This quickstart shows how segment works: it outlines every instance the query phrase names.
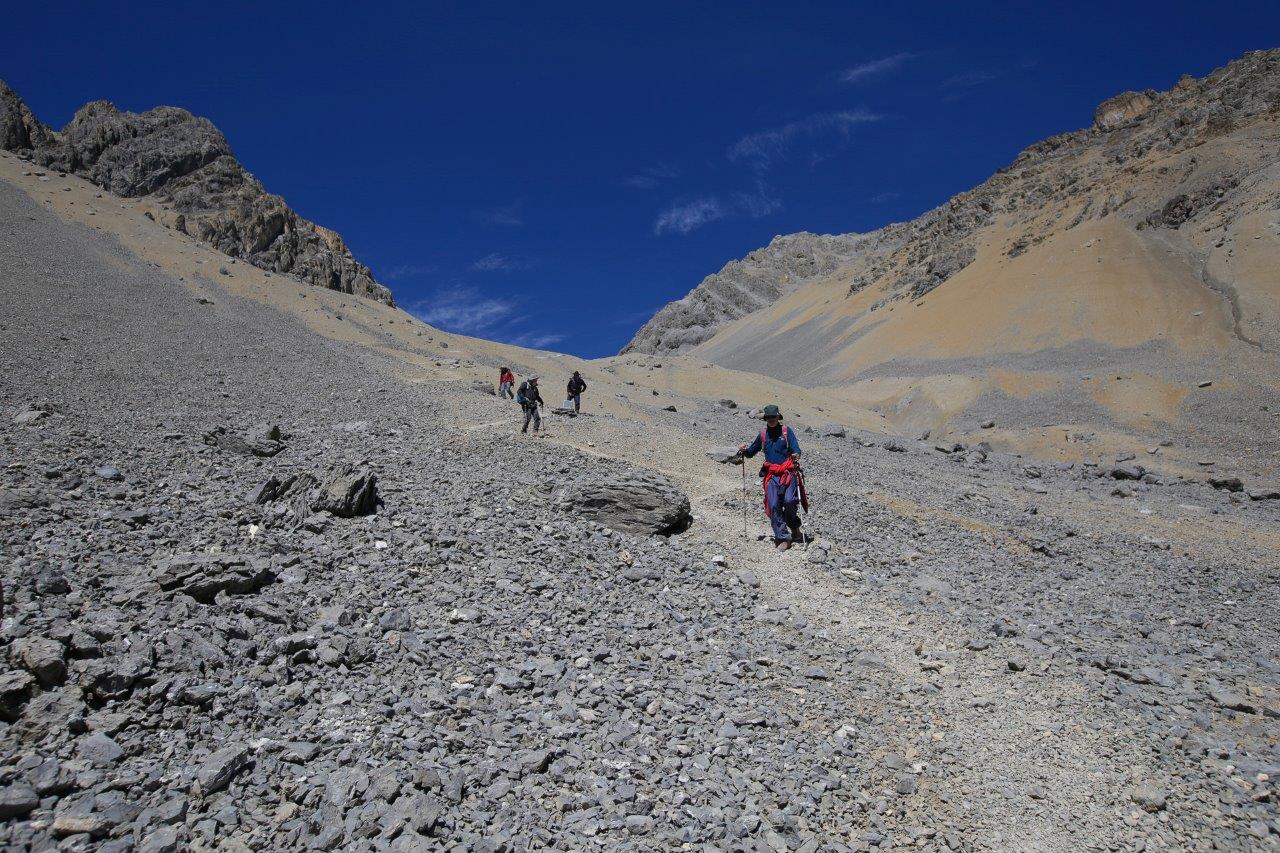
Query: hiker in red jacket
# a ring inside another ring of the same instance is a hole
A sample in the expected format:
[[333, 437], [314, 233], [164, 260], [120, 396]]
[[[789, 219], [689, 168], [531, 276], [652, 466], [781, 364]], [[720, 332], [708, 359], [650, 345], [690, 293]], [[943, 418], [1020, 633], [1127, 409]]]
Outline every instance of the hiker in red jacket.
[[514, 387], [514, 375], [510, 368], [505, 366], [500, 368], [500, 374], [499, 381], [500, 385], [499, 389], [498, 396], [510, 399], [514, 399], [513, 385]]
[[787, 550], [795, 539], [801, 538], [800, 521], [797, 506], [805, 497], [798, 464], [801, 452], [794, 432], [782, 423], [782, 415], [777, 405], [769, 404], [762, 410], [766, 426], [752, 443], [740, 445], [739, 451], [749, 458], [764, 450], [766, 460], [761, 470], [765, 499], [765, 509], [770, 519], [775, 547], [779, 550]]

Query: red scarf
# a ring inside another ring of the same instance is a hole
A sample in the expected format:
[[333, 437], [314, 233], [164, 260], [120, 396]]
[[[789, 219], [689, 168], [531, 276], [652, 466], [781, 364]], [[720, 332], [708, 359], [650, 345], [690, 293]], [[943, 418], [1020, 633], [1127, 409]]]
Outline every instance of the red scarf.
[[[800, 477], [800, 472], [793, 458], [788, 457], [782, 464], [764, 463], [765, 474], [762, 484], [764, 492], [764, 510], [767, 518], [770, 514], [768, 502], [768, 487], [771, 480], [777, 478], [779, 482], [779, 489], [784, 492], [789, 486], [793, 476]], [[800, 479], [802, 498], [806, 512], [808, 507], [807, 496], [803, 496], [803, 480]]]

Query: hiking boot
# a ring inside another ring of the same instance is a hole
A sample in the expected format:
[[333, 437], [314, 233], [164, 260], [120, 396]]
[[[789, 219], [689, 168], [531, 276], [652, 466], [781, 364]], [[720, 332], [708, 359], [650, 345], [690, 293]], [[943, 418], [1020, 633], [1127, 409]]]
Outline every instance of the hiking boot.
[[784, 551], [788, 550], [791, 546], [791, 542], [787, 541], [779, 541], [774, 545], [778, 551]]

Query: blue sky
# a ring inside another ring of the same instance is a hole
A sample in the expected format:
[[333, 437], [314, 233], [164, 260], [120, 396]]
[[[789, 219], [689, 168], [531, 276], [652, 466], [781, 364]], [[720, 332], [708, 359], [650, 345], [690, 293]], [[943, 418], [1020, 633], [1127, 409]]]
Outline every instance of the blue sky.
[[701, 278], [781, 233], [862, 231], [913, 217], [983, 180], [1031, 142], [1089, 124], [1095, 104], [1124, 89], [1167, 88], [1184, 72], [1201, 75], [1249, 50], [1280, 46], [1280, 3], [1055, 3], [596, 3], [184, 4], [20, 4], [4, 13], [9, 32], [0, 72], [42, 119], [58, 128], [87, 100], [102, 98], [132, 111], [172, 103], [214, 120], [248, 168], [306, 217], [337, 230], [407, 310], [452, 330], [594, 357], [616, 352], [659, 306], [689, 291]]

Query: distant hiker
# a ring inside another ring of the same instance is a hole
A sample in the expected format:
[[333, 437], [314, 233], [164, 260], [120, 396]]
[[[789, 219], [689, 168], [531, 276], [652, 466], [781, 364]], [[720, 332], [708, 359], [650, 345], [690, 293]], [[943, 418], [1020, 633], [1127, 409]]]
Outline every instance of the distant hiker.
[[580, 412], [581, 394], [587, 389], [587, 384], [578, 371], [574, 371], [573, 375], [567, 385], [567, 399], [573, 401], [574, 412]]
[[518, 388], [516, 400], [523, 407], [525, 415], [522, 433], [526, 433], [532, 420], [534, 433], [540, 430], [541, 417], [538, 409], [543, 403], [538, 386], [538, 382], [541, 377], [537, 374], [531, 374]]
[[499, 389], [498, 396], [510, 399], [514, 397], [513, 389], [514, 381], [514, 375], [509, 367], [500, 367], [500, 374], [499, 381], [500, 385]]
[[794, 540], [801, 536], [797, 505], [802, 501], [807, 511], [807, 500], [798, 464], [801, 452], [794, 432], [782, 423], [782, 415], [777, 405], [769, 404], [762, 410], [766, 425], [752, 443], [740, 445], [739, 451], [749, 458], [763, 450], [766, 460], [760, 471], [763, 481], [765, 511], [771, 523], [775, 547], [782, 551], [788, 549]]

